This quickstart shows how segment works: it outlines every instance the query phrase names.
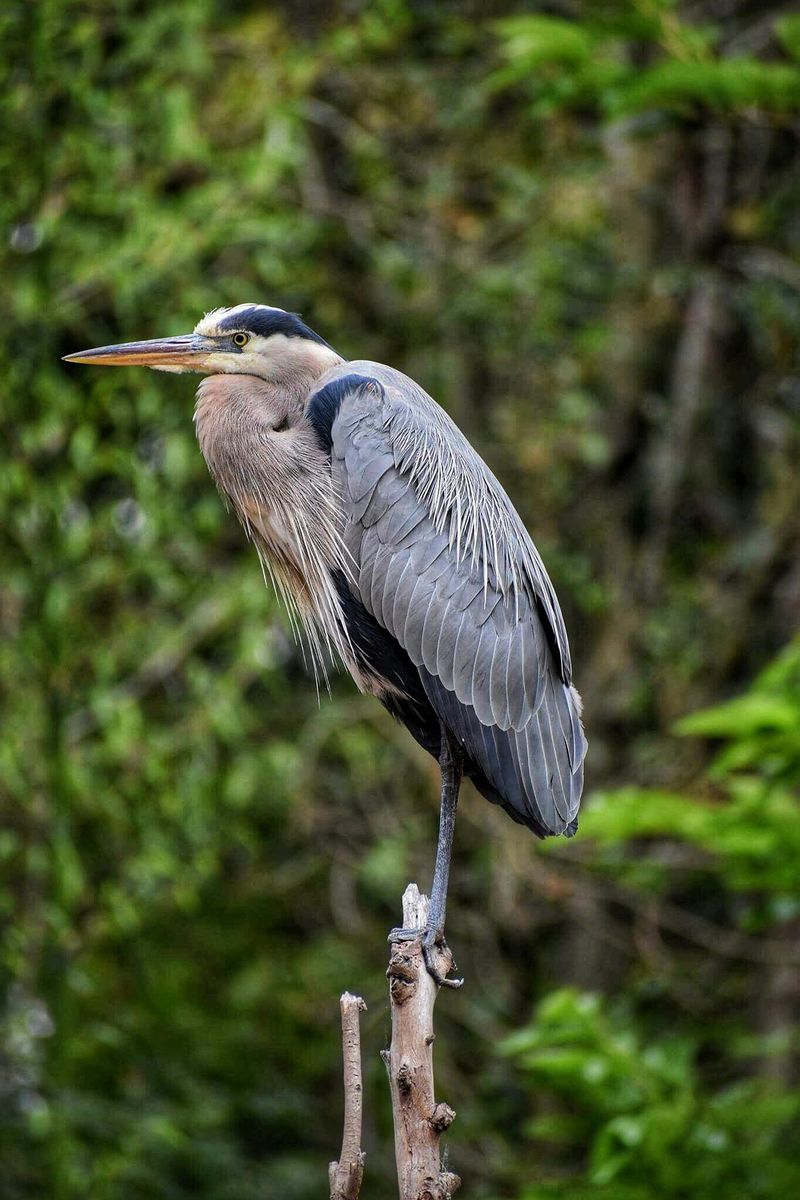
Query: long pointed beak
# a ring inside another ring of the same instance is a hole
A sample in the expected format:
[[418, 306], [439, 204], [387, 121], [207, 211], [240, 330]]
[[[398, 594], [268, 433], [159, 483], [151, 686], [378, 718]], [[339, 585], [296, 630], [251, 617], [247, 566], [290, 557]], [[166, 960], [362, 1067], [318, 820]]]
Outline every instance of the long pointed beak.
[[156, 368], [202, 370], [207, 354], [223, 348], [214, 339], [195, 334], [177, 336], [108, 346], [83, 351], [64, 356], [63, 361], [110, 366], [123, 366], [136, 365]]

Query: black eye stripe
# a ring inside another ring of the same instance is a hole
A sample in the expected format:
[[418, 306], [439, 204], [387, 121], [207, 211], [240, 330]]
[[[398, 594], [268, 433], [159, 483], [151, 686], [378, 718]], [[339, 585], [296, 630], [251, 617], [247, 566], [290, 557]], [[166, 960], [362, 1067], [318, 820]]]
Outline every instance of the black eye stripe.
[[218, 332], [227, 334], [244, 330], [253, 335], [269, 337], [276, 333], [289, 337], [300, 337], [327, 346], [327, 342], [307, 326], [297, 314], [258, 305], [250, 305], [222, 317], [218, 326]]

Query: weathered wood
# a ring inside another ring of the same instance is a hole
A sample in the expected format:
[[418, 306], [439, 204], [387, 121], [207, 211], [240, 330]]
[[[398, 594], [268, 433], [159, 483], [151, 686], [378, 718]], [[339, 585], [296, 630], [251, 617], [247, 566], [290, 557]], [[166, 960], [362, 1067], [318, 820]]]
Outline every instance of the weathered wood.
[[361, 1148], [362, 1115], [363, 1101], [359, 1014], [367, 1008], [362, 998], [346, 992], [340, 998], [343, 1050], [344, 1102], [344, 1113], [342, 1147], [339, 1160], [329, 1163], [329, 1178], [330, 1200], [358, 1200], [363, 1174], [365, 1156]]
[[[391, 941], [388, 971], [392, 1025], [391, 1047], [382, 1054], [388, 1070], [392, 1100], [397, 1170], [400, 1200], [449, 1200], [462, 1182], [457, 1175], [441, 1169], [439, 1144], [442, 1132], [450, 1126], [456, 1114], [447, 1104], [435, 1102], [433, 1071], [433, 1009], [439, 989], [424, 965], [421, 938]], [[425, 928], [429, 901], [412, 882], [403, 895], [403, 930]], [[445, 976], [453, 966], [451, 952], [444, 947], [440, 952], [439, 968]]]

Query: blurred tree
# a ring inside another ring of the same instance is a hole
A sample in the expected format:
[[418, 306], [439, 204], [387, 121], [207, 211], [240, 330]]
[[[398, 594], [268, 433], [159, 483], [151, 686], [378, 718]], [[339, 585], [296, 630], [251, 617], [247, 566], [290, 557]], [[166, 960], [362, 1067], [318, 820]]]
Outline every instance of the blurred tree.
[[[0, 1197], [298, 1199], [317, 1194], [340, 1127], [336, 996], [349, 985], [371, 1002], [365, 1041], [377, 1052], [382, 1036], [383, 937], [407, 877], [427, 878], [435, 820], [435, 777], [415, 745], [341, 679], [321, 706], [240, 534], [214, 494], [193, 441], [190, 382], [153, 375], [65, 370], [59, 355], [89, 345], [187, 330], [205, 308], [255, 298], [299, 310], [345, 353], [388, 360], [423, 381], [468, 431], [528, 518], [565, 604], [592, 745], [584, 837], [542, 853], [485, 803], [466, 796], [451, 898], [453, 939], [470, 987], [441, 1010], [443, 1090], [459, 1101], [453, 1152], [474, 1196], [531, 1196], [534, 1175], [574, 1198], [649, 1179], [671, 1197], [665, 1157], [701, 1190], [700, 1142], [649, 1138], [652, 1105], [597, 1108], [573, 1070], [563, 1087], [584, 1131], [567, 1149], [538, 1125], [535, 1161], [525, 1146], [537, 1071], [492, 1053], [494, 1042], [529, 1021], [532, 997], [546, 991], [536, 1046], [567, 1037], [583, 990], [610, 996], [592, 1003], [580, 1054], [630, 1020], [634, 1047], [678, 1057], [648, 1075], [654, 1105], [679, 1093], [730, 1141], [714, 1150], [708, 1177], [723, 1195], [742, 1158], [735, 1122], [753, 1111], [754, 1195], [786, 1194], [783, 1149], [797, 1088], [796, 653], [790, 649], [744, 698], [729, 702], [796, 633], [800, 583], [800, 262], [798, 120], [800, 24], [784, 5], [622, 0], [574, 5], [367, 3], [324, 5], [121, 0], [12, 0], [0, 14], [0, 154], [4, 281], [0, 619], [3, 1052], [0, 1061]], [[383, 1070], [371, 1053], [370, 1195], [394, 1195]], [[678, 717], [713, 703], [685, 729], [700, 737], [671, 738]], [[704, 778], [708, 739], [723, 734], [726, 748]]]
[[[636, 1030], [637, 1017], [630, 993], [604, 1007], [597, 996], [568, 989], [553, 992], [539, 1004], [533, 1023], [508, 1037], [501, 1047], [530, 1076], [535, 1114], [526, 1127], [533, 1139], [548, 1144], [569, 1163], [585, 1154], [587, 1194], [625, 1198], [696, 1195], [770, 1197], [791, 1194], [800, 1186], [800, 1164], [794, 1151], [800, 1110], [797, 1070], [797, 998], [800, 979], [800, 896], [797, 783], [800, 778], [800, 639], [761, 676], [746, 695], [681, 721], [679, 732], [726, 739], [709, 772], [713, 793], [699, 799], [629, 788], [596, 798], [585, 823], [596, 847], [591, 869], [608, 874], [635, 909], [659, 975], [679, 965], [670, 934], [705, 944], [705, 958], [720, 953], [762, 964], [753, 976], [751, 1004], [761, 1004], [761, 1034], [745, 1033], [729, 1005], [724, 1022], [698, 1019], [703, 1010], [697, 996], [689, 1006], [694, 1022], [645, 1036]], [[677, 850], [701, 849], [704, 859], [686, 859], [695, 893], [727, 900], [730, 907], [726, 928], [714, 930], [697, 911], [674, 919], [663, 899], [674, 884]], [[522, 1190], [525, 1197], [584, 1195], [569, 1178]], [[638, 1008], [653, 1026], [652, 996], [640, 995]], [[548, 1092], [563, 1101], [554, 1109], [546, 1104]], [[620, 863], [620, 845], [636, 851]], [[761, 1057], [763, 1070], [753, 1072], [755, 1056]], [[699, 965], [692, 983], [703, 983]]]

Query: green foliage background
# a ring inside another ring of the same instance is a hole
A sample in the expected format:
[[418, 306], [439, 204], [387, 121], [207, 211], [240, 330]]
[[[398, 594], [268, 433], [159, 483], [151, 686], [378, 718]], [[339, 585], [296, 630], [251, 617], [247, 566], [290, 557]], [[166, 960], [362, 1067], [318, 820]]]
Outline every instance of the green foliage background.
[[462, 805], [449, 928], [468, 986], [439, 1004], [437, 1068], [441, 1093], [459, 1112], [448, 1143], [467, 1196], [527, 1200], [784, 1197], [800, 1190], [798, 1056], [800, 973], [800, 645], [795, 639], [800, 598], [800, 21], [787, 6], [740, 1], [604, 0], [594, 3], [257, 3], [253, 0], [13, 0], [0, 11], [3, 274], [0, 582], [2, 1007], [0, 1197], [75, 1200], [303, 1200], [320, 1194], [340, 1133], [338, 994], [347, 987], [366, 995], [368, 1197], [394, 1195], [388, 1102], [378, 1052], [387, 1037], [383, 943], [408, 878], [428, 881], [436, 818], [436, 766], [343, 677], [320, 705], [250, 551], [213, 491], [192, 436], [192, 381], [144, 373], [66, 368], [59, 356], [90, 345], [187, 331], [207, 308], [255, 299], [299, 310], [346, 355], [384, 359], [411, 373], [441, 400], [498, 472], [534, 532], [566, 609], [591, 746], [581, 837], [540, 847], [469, 790]]

